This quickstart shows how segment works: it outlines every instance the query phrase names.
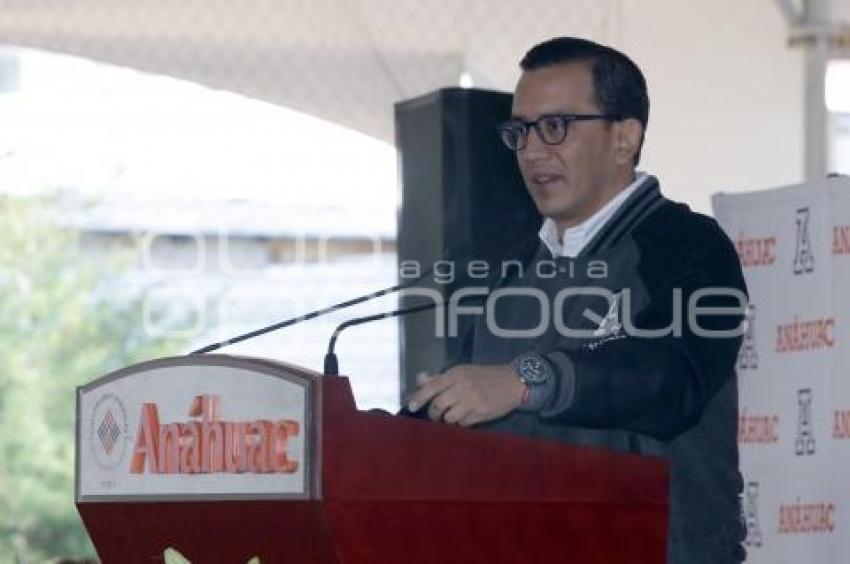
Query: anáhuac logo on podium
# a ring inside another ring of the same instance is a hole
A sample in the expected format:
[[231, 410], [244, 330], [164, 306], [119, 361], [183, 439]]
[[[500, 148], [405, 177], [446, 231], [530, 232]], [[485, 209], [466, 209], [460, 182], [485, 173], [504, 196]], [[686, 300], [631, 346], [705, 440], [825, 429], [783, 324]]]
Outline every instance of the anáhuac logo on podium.
[[184, 422], [161, 423], [157, 403], [143, 403], [129, 470], [133, 474], [149, 473], [154, 474], [267, 473], [293, 474], [298, 470], [299, 461], [292, 458], [286, 447], [290, 439], [300, 435], [300, 426], [297, 421], [286, 419], [275, 420], [261, 419], [246, 421], [222, 421], [219, 416], [220, 398], [216, 395], [199, 395], [194, 398], [187, 413], [190, 419]]

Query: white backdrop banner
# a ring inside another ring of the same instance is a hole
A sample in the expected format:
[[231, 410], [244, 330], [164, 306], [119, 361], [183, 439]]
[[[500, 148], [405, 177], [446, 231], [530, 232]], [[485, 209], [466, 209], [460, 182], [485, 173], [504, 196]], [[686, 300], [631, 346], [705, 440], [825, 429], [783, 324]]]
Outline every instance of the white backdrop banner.
[[850, 558], [850, 486], [846, 475], [850, 466], [850, 382], [846, 368], [850, 362], [850, 294], [850, 178], [831, 178], [818, 182], [758, 192], [714, 195], [713, 204], [715, 216], [736, 245], [750, 294], [749, 324], [738, 360], [740, 398], [739, 442], [744, 483], [743, 509], [747, 530], [748, 564], [844, 562]]

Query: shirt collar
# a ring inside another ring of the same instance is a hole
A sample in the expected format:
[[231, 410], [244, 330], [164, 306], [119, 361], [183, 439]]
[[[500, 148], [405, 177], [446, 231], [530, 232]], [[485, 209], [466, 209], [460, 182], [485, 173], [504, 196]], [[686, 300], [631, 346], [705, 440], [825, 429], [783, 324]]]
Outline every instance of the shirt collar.
[[626, 200], [650, 175], [643, 172], [636, 172], [635, 180], [591, 216], [578, 225], [565, 229], [559, 238], [555, 221], [547, 217], [544, 221], [539, 233], [539, 237], [548, 248], [554, 257], [564, 257], [575, 258]]

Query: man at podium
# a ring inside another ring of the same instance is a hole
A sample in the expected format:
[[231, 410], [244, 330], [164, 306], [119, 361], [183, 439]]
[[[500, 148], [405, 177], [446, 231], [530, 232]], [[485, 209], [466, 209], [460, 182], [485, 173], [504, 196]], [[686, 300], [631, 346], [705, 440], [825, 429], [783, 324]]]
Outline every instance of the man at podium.
[[736, 250], [716, 222], [662, 196], [657, 178], [636, 170], [648, 120], [649, 102], [644, 76], [632, 60], [612, 48], [577, 38], [556, 38], [535, 46], [522, 58], [510, 119], [498, 128], [503, 141], [515, 154], [527, 188], [544, 219], [534, 255], [515, 276], [503, 278], [488, 298], [487, 315], [478, 316], [465, 359], [439, 375], [422, 375], [407, 405], [411, 411], [424, 410], [434, 420], [667, 458], [670, 469], [670, 507], [668, 563], [735, 563], [743, 561], [745, 529], [740, 517], [742, 479], [738, 469], [736, 359], [744, 327], [746, 289]]

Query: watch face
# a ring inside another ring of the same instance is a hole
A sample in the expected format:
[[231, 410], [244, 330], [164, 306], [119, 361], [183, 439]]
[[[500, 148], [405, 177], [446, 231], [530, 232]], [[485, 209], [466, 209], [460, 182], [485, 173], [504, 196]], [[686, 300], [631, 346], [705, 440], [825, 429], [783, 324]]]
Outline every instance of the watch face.
[[539, 359], [534, 357], [526, 357], [521, 360], [520, 367], [520, 371], [523, 378], [530, 383], [541, 383], [545, 381], [547, 375], [545, 367]]

